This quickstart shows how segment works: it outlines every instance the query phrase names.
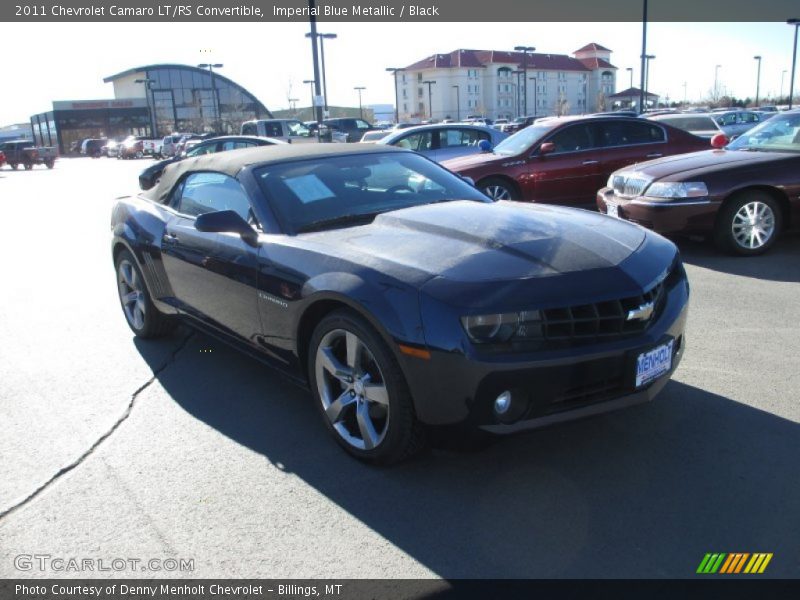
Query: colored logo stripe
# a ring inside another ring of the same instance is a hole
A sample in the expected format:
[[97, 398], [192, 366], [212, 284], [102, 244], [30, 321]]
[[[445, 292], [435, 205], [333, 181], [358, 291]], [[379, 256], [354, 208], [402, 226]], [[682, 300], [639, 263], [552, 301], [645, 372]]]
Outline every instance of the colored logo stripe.
[[736, 574], [740, 573], [755, 574], [763, 573], [774, 555], [771, 553], [728, 553], [707, 553], [702, 560], [696, 572], [700, 574]]

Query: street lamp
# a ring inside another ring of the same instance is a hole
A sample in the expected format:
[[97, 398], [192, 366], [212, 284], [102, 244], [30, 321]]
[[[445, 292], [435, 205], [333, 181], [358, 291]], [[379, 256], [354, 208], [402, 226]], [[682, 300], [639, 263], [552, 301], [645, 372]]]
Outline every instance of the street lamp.
[[352, 88], [358, 92], [359, 102], [359, 110], [360, 118], [363, 119], [362, 97], [362, 91], [366, 89], [366, 87], [362, 86], [355, 86], [357, 87]]
[[[654, 55], [645, 55], [645, 93], [647, 94], [649, 91], [650, 61], [657, 57]], [[647, 101], [645, 97], [645, 102]]]
[[633, 68], [631, 67], [626, 68], [630, 75], [630, 86], [629, 86], [632, 90], [633, 86]]
[[146, 91], [146, 97], [150, 114], [151, 128], [151, 138], [157, 138], [157, 125], [155, 111], [154, 95], [152, 89], [152, 85], [157, 82], [153, 79], [147, 78], [137, 79], [136, 78], [135, 83], [140, 83], [145, 85]]
[[451, 87], [455, 88], [457, 97], [457, 121], [461, 122], [460, 115], [460, 86], [456, 84]]
[[537, 77], [532, 77], [528, 79], [534, 81], [534, 115], [532, 116], [536, 117], [537, 113], [538, 103], [538, 86]]
[[434, 80], [426, 80], [422, 82], [422, 83], [428, 86], [429, 109], [429, 117], [431, 121], [433, 119], [432, 112], [432, 90], [431, 86], [437, 82]]
[[511, 72], [511, 74], [516, 76], [516, 82], [515, 105], [515, 111], [518, 117], [521, 116], [526, 116], [525, 113], [521, 112], [522, 104], [521, 97], [522, 91], [521, 89], [520, 78], [523, 73], [523, 70], [516, 70]]
[[644, 112], [645, 98], [646, 93], [645, 88], [646, 53], [647, 29], [647, 13], [648, 7], [647, 0], [643, 0], [642, 33], [642, 48], [640, 57], [641, 61], [640, 86], [640, 92], [639, 111], [640, 113]]
[[760, 79], [760, 74], [761, 62], [762, 58], [759, 54], [753, 57], [758, 62], [757, 71], [757, 81], [755, 101], [755, 107], [758, 107], [759, 103]]
[[537, 48], [530, 46], [515, 46], [514, 50], [518, 52], [523, 52], [523, 60], [522, 65], [523, 79], [523, 114], [527, 116], [527, 57], [529, 52], [534, 52]]
[[302, 84], [308, 84], [310, 88], [311, 100], [311, 108], [312, 114], [314, 114], [315, 106], [314, 102], [315, 98], [315, 88], [316, 80], [312, 79], [308, 80], [304, 80]]
[[212, 103], [214, 107], [216, 122], [217, 120], [216, 127], [217, 133], [221, 133], [221, 120], [218, 100], [215, 82], [214, 69], [222, 68], [225, 65], [218, 63], [213, 64], [209, 63], [202, 63], [197, 65], [198, 68], [207, 69], [209, 70], [211, 81], [213, 99]]
[[792, 107], [795, 76], [798, 36], [798, 30], [800, 27], [800, 19], [797, 18], [787, 19], [787, 24], [792, 25], [795, 27], [794, 43], [792, 57], [792, 64], [790, 80], [789, 100], [788, 104], [790, 110]]
[[721, 69], [721, 65], [716, 65], [715, 68], [714, 92], [714, 98], [715, 102], [718, 101], [719, 97], [718, 78], [718, 72], [720, 67]]
[[[326, 75], [324, 45], [324, 39], [336, 39], [338, 36], [334, 33], [316, 33], [316, 37], [320, 39], [321, 72], [321, 76], [323, 97], [323, 104], [326, 118], [328, 115], [328, 102], [327, 98]], [[314, 34], [310, 32], [305, 34], [305, 38], [311, 38]]]
[[398, 96], [397, 75], [397, 71], [402, 71], [405, 69], [399, 68], [390, 67], [385, 69], [388, 72], [392, 72], [394, 79], [395, 101], [395, 123], [398, 124], [399, 122], [399, 100]]

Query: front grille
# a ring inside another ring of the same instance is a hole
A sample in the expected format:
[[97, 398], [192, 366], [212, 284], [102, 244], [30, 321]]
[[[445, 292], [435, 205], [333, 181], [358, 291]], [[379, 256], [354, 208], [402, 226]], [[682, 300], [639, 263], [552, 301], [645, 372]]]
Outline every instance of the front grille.
[[623, 175], [616, 175], [613, 180], [613, 188], [616, 195], [629, 198], [639, 196], [643, 193], [649, 182], [647, 179], [631, 177], [627, 177]]
[[[664, 298], [664, 283], [661, 282], [643, 294], [625, 298], [594, 303], [541, 310], [541, 338], [547, 341], [591, 340], [622, 336], [643, 331], [657, 315]], [[653, 309], [643, 318], [627, 318], [636, 311], [647, 313], [647, 306]]]

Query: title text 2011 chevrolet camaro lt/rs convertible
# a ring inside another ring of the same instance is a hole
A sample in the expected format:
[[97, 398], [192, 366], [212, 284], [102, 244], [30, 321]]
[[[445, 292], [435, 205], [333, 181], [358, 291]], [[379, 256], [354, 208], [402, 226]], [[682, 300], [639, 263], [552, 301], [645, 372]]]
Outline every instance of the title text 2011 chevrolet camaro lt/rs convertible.
[[376, 463], [395, 463], [421, 448], [427, 426], [458, 424], [503, 433], [596, 413], [651, 399], [664, 385], [682, 357], [689, 288], [677, 250], [671, 242], [640, 227], [604, 215], [560, 207], [492, 201], [463, 180], [419, 154], [391, 147], [322, 145], [312, 147], [287, 145], [209, 155], [167, 166], [158, 186], [137, 196], [119, 199], [112, 212], [112, 249], [122, 310], [136, 336], [151, 337], [167, 332], [178, 317], [273, 364], [309, 384], [326, 425], [340, 445], [356, 457]]

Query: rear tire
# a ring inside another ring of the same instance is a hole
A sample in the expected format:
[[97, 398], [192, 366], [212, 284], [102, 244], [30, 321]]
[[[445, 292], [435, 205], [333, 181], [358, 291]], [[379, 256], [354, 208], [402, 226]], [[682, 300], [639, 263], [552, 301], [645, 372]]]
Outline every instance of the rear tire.
[[782, 213], [779, 205], [770, 195], [758, 190], [753, 190], [740, 193], [730, 200], [720, 211], [715, 225], [714, 238], [717, 245], [722, 251], [741, 256], [752, 256], [766, 252], [775, 242], [782, 228]]
[[136, 261], [128, 250], [123, 250], [117, 257], [115, 264], [117, 276], [118, 293], [123, 313], [129, 326], [137, 337], [146, 338], [154, 338], [161, 337], [172, 331], [177, 326], [177, 320], [173, 317], [160, 313], [152, 301], [144, 279]]
[[415, 417], [413, 401], [404, 376], [395, 357], [385, 342], [369, 323], [355, 312], [348, 310], [337, 310], [324, 318], [315, 329], [309, 345], [308, 369], [312, 392], [326, 427], [340, 445], [351, 455], [366, 462], [385, 465], [399, 462], [418, 452], [425, 444], [424, 428]]
[[49, 169], [53, 169], [54, 167], [54, 160], [47, 160], [45, 163], [47, 168]]
[[19, 163], [9, 163], [9, 164], [12, 169], [13, 170], [17, 170], [19, 165], [17, 164]]
[[32, 170], [34, 164], [27, 162], [25, 163], [24, 164], [24, 169], [27, 170]]
[[507, 180], [497, 177], [491, 177], [481, 181], [476, 187], [486, 195], [493, 200], [520, 200], [516, 187]]

